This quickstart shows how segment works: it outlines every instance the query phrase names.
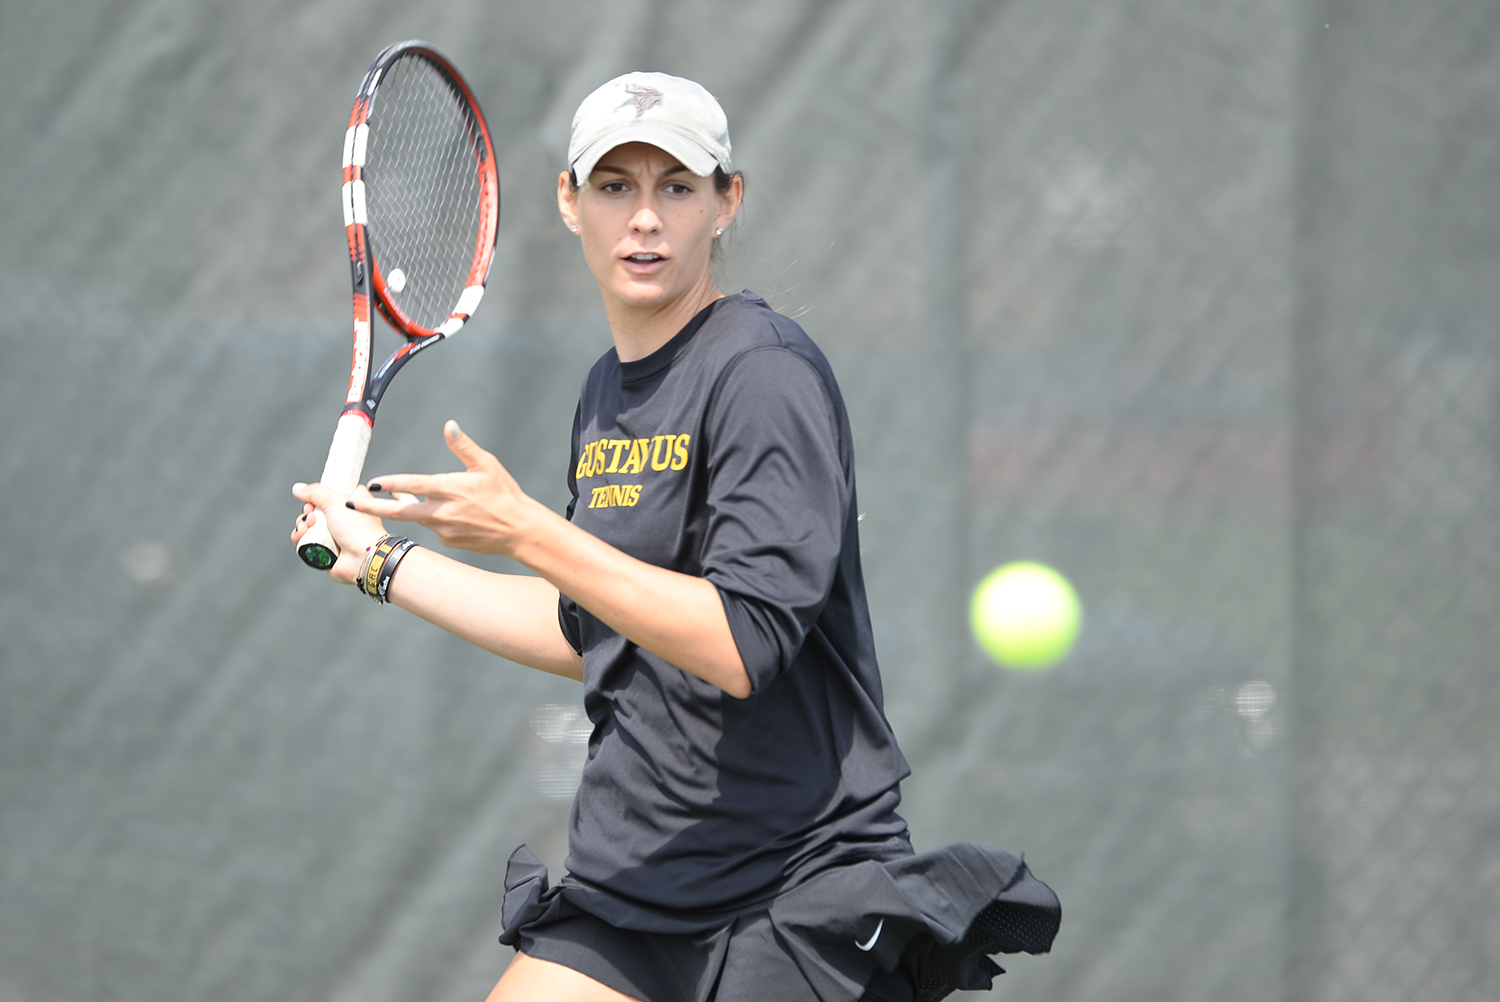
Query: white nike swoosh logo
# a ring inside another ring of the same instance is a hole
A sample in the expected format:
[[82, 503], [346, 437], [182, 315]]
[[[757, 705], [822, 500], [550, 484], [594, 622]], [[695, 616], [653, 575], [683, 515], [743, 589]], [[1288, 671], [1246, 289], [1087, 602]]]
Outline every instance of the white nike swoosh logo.
[[856, 947], [860, 950], [866, 952], [870, 951], [875, 944], [883, 928], [883, 917], [879, 922], [876, 929], [867, 942], [863, 943], [856, 942]]

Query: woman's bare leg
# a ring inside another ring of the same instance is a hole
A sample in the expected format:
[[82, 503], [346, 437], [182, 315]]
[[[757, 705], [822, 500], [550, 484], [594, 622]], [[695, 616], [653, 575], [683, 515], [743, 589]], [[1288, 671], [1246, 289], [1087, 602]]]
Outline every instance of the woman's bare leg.
[[486, 1002], [637, 1002], [630, 997], [616, 991], [566, 966], [533, 958], [519, 952], [489, 996]]

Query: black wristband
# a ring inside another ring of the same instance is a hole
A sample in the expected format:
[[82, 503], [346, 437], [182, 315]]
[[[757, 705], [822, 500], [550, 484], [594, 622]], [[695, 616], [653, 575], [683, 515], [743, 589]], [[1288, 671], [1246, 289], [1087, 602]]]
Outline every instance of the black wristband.
[[408, 538], [402, 537], [396, 544], [382, 563], [377, 576], [374, 597], [378, 603], [385, 605], [388, 601], [388, 592], [391, 581], [402, 559], [410, 549], [414, 548], [418, 545]]
[[388, 535], [375, 546], [366, 562], [361, 583], [362, 591], [378, 604], [384, 604], [384, 599], [376, 592], [382, 570], [391, 553], [401, 544], [410, 541], [403, 537], [397, 537]]

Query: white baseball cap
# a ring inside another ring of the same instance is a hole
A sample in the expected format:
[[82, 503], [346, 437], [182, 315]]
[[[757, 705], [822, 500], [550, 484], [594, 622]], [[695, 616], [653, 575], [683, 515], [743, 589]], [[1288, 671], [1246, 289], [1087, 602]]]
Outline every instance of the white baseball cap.
[[568, 161], [579, 184], [585, 184], [598, 160], [610, 150], [625, 143], [644, 142], [663, 149], [698, 176], [709, 176], [717, 166], [732, 173], [727, 119], [719, 103], [705, 88], [691, 80], [657, 72], [631, 72], [605, 83], [582, 101], [573, 119]]

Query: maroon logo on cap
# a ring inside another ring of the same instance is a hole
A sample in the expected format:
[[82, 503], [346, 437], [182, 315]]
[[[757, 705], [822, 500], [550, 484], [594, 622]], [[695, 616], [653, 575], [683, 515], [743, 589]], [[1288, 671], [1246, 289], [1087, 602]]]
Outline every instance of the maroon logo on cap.
[[633, 102], [636, 110], [636, 118], [642, 117], [645, 111], [652, 107], [661, 104], [663, 95], [661, 91], [649, 86], [634, 84], [627, 84], [624, 89], [632, 97], [617, 107], [623, 108]]

